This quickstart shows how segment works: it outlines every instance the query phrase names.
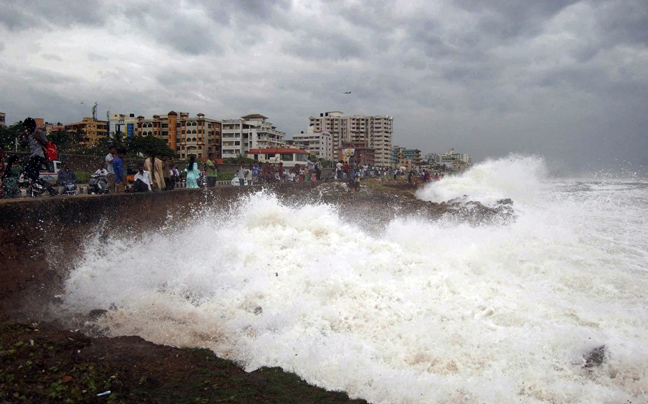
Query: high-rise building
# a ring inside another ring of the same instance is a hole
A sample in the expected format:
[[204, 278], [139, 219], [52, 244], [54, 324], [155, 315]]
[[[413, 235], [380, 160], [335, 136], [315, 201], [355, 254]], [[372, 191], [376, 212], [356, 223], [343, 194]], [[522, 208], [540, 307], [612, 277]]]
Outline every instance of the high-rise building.
[[318, 158], [323, 158], [329, 160], [334, 160], [331, 134], [327, 132], [314, 132], [313, 126], [310, 126], [306, 133], [302, 132], [302, 133], [293, 135], [292, 145], [308, 151], [315, 155]]
[[283, 140], [285, 133], [280, 131], [271, 123], [267, 121], [268, 118], [260, 114], [250, 114], [237, 119], [233, 119], [223, 120], [222, 158], [234, 158], [238, 155], [244, 156], [252, 149], [275, 148], [282, 148], [287, 146]]
[[361, 143], [368, 148], [373, 148], [375, 151], [375, 164], [381, 166], [390, 166], [392, 136], [393, 130], [393, 117], [385, 115], [371, 116], [362, 116], [358, 115], [348, 116], [344, 116], [341, 111], [328, 111], [330, 112], [320, 113], [319, 117], [310, 116], [310, 124], [314, 132], [329, 132], [332, 137], [333, 155], [336, 160], [339, 155], [343, 144], [348, 143], [356, 144]]

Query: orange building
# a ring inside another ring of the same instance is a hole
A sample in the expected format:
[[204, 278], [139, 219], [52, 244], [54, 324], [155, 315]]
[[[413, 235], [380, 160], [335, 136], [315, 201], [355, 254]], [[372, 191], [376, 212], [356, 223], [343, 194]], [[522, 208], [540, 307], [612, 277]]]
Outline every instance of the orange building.
[[80, 143], [81, 146], [87, 147], [91, 147], [97, 144], [106, 138], [108, 133], [108, 123], [105, 121], [96, 120], [91, 117], [84, 117], [81, 122], [70, 123], [65, 125], [65, 131], [72, 132], [82, 131], [84, 135], [83, 139]]
[[199, 158], [207, 157], [209, 153], [213, 153], [216, 158], [221, 158], [222, 122], [218, 120], [206, 118], [204, 114], [200, 113], [195, 117], [190, 117], [188, 113], [171, 111], [166, 115], [153, 115], [152, 119], [146, 119], [142, 116], [138, 116], [135, 131], [135, 136], [154, 136], [165, 140], [171, 149], [175, 151], [177, 156], [182, 159], [188, 158], [192, 154]]

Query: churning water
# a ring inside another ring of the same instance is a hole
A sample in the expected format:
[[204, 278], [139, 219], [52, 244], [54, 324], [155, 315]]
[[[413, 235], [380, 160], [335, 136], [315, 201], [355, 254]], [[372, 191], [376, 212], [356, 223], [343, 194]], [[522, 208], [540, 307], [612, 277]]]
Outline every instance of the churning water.
[[[160, 344], [210, 348], [219, 355], [236, 360], [250, 371], [262, 366], [279, 366], [327, 389], [341, 390], [374, 403], [593, 403], [646, 402], [648, 390], [648, 183], [636, 180], [568, 180], [547, 178], [541, 158], [512, 157], [477, 165], [462, 176], [447, 178], [418, 192], [421, 199], [440, 202], [464, 196], [488, 204], [511, 197], [517, 217], [509, 223], [475, 226], [448, 219], [434, 222], [404, 217], [392, 221], [379, 236], [341, 219], [335, 209], [322, 205], [284, 206], [272, 195], [261, 193], [240, 201], [230, 212], [204, 213], [192, 224], [169, 233], [145, 234], [138, 240], [114, 238], [88, 242], [83, 259], [76, 263], [67, 281], [64, 308], [83, 313], [95, 308], [114, 309], [99, 321], [111, 336], [136, 335]], [[584, 369], [583, 355], [600, 345], [606, 345], [606, 361], [599, 367]]]

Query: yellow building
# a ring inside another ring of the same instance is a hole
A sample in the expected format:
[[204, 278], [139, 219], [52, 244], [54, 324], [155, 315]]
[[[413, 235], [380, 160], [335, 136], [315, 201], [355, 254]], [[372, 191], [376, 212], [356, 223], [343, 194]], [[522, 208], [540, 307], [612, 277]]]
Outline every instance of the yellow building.
[[2, 112], [0, 112], [0, 127], [4, 127], [6, 124], [5, 122], [6, 114]]
[[222, 123], [218, 120], [206, 118], [204, 114], [200, 113], [195, 117], [190, 117], [188, 113], [171, 111], [166, 115], [154, 115], [151, 120], [138, 115], [134, 133], [135, 136], [144, 136], [151, 135], [165, 140], [171, 149], [175, 151], [177, 156], [182, 159], [187, 158], [192, 154], [199, 158], [207, 157], [209, 153], [213, 153], [216, 158], [221, 158]]
[[84, 134], [83, 138], [79, 145], [86, 147], [92, 147], [105, 139], [108, 133], [108, 123], [105, 121], [96, 120], [91, 117], [84, 117], [81, 122], [70, 123], [65, 125], [65, 130], [68, 132], [73, 132], [82, 131]]

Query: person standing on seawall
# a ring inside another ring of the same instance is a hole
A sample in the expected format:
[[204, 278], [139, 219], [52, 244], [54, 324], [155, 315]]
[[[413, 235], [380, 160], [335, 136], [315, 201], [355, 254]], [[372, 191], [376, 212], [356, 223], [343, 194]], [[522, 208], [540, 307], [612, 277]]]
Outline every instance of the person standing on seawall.
[[148, 157], [144, 163], [145, 170], [149, 172], [152, 180], [152, 189], [156, 191], [160, 191], [165, 188], [163, 168], [162, 160], [156, 157], [154, 152], [151, 152]]
[[168, 156], [163, 156], [162, 161], [164, 181], [164, 186], [165, 184], [164, 190], [166, 191], [173, 190], [174, 187], [172, 183], [173, 179], [173, 173], [172, 169], [173, 165], [173, 160]]
[[116, 155], [117, 151], [115, 146], [111, 146], [109, 149], [109, 153], [105, 156], [106, 169], [108, 173], [106, 177], [108, 184], [108, 188], [109, 192], [115, 192], [115, 173], [113, 167], [113, 161]]
[[125, 192], [126, 182], [126, 177], [124, 169], [123, 160], [124, 155], [125, 157], [125, 151], [122, 147], [115, 153], [117, 153], [113, 160], [112, 165], [115, 177], [115, 193], [121, 193]]
[[258, 184], [259, 182], [259, 178], [260, 170], [258, 164], [259, 163], [255, 161], [253, 166], [252, 169], [252, 184]]
[[199, 188], [197, 180], [198, 180], [200, 174], [200, 170], [198, 169], [198, 165], [195, 160], [196, 160], [196, 156], [192, 154], [185, 170], [187, 174], [186, 181], [186, 188]]
[[245, 185], [245, 178], [247, 174], [247, 169], [246, 171], [244, 163], [241, 163], [237, 172], [236, 177], [238, 178], [240, 187]]
[[321, 180], [321, 176], [322, 166], [321, 161], [317, 159], [315, 164], [316, 180], [319, 181]]
[[0, 199], [4, 199], [5, 195], [4, 196], [4, 191], [3, 180], [6, 168], [7, 169], [9, 169], [9, 167], [5, 167], [5, 155], [4, 151], [2, 147], [0, 147]]
[[214, 187], [216, 186], [218, 170], [217, 164], [213, 157], [214, 157], [213, 153], [209, 153], [207, 162], [205, 163], [207, 168], [207, 187]]
[[41, 130], [36, 128], [36, 121], [32, 118], [28, 117], [23, 121], [23, 125], [26, 129], [21, 135], [21, 141], [24, 146], [29, 146], [31, 152], [29, 160], [25, 168], [26, 175], [31, 179], [32, 183], [37, 183], [47, 189], [51, 195], [58, 195], [57, 191], [50, 185], [44, 181], [39, 180], [39, 176], [42, 165], [47, 162], [45, 155], [44, 149], [47, 145], [48, 141], [45, 135]]

